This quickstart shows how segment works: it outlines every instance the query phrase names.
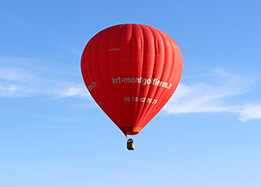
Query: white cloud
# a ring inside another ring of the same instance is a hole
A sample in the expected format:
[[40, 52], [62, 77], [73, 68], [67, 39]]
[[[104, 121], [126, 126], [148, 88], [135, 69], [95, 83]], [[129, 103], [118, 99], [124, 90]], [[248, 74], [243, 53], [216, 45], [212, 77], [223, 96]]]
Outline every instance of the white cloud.
[[3, 69], [0, 69], [0, 79], [3, 79], [13, 81], [18, 80], [22, 78], [22, 75], [14, 69], [10, 70], [12, 69], [1, 68]]
[[247, 104], [248, 105], [244, 105], [238, 108], [237, 113], [238, 113], [240, 117], [239, 118], [240, 121], [245, 122], [252, 119], [261, 119], [261, 105]]
[[69, 87], [62, 90], [58, 90], [56, 93], [58, 97], [74, 97], [72, 96], [79, 97], [84, 97], [89, 96], [89, 93], [86, 88], [85, 88], [81, 85], [77, 85], [79, 86]]
[[204, 80], [197, 81], [197, 77], [192, 78], [193, 83], [180, 83], [174, 95], [168, 103], [163, 109], [169, 114], [195, 113], [210, 112], [228, 112], [233, 113], [239, 116], [239, 120], [243, 122], [253, 119], [261, 119], [261, 105], [255, 104], [232, 104], [229, 99], [233, 96], [239, 95], [248, 91], [252, 88], [253, 84], [253, 80], [247, 77], [240, 76], [234, 75], [225, 71], [219, 69], [217, 70], [211, 70], [206, 74], [202, 74], [200, 78], [204, 77]]
[[[245, 98], [244, 99], [244, 104], [237, 103], [233, 104], [230, 99], [252, 89], [254, 81], [248, 77], [239, 76], [220, 69], [216, 69], [206, 71], [203, 73], [195, 75], [183, 76], [182, 81], [183, 79], [187, 83], [181, 82], [178, 87], [172, 98], [164, 108], [165, 111], [169, 114], [200, 113], [211, 112], [226, 112], [233, 113], [239, 116], [240, 121], [245, 122], [254, 119], [261, 119], [261, 104], [246, 103]], [[24, 97], [28, 97], [36, 95], [42, 95], [55, 98], [64, 98], [73, 97], [90, 98], [90, 94], [85, 87], [79, 72], [57, 69], [54, 67], [42, 66], [43, 62], [38, 60], [32, 59], [20, 58], [0, 57], [0, 97], [7, 97], [11, 98]]]
[[[5, 57], [0, 57], [0, 97], [7, 97], [11, 98], [20, 97], [27, 97], [39, 94], [41, 95], [52, 96], [57, 98], [74, 97], [84, 97], [88, 99], [89, 95], [85, 87], [81, 77], [77, 73], [70, 73], [61, 71], [61, 68], [57, 69], [53, 69], [57, 67], [42, 66], [43, 62], [38, 60], [32, 59], [21, 58]], [[82, 80], [82, 84], [78, 83]]]
[[20, 89], [18, 86], [10, 84], [10, 85], [5, 86], [1, 85], [0, 86], [0, 96], [3, 97], [9, 97], [13, 95], [13, 96], [17, 97], [21, 94], [18, 93], [18, 89], [19, 91]]

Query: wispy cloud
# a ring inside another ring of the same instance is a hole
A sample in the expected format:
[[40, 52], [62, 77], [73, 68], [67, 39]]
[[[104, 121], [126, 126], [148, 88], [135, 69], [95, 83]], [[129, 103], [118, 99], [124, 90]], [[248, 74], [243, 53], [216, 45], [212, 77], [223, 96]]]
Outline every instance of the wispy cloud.
[[238, 106], [236, 110], [235, 110], [236, 112], [239, 116], [239, 120], [242, 120], [240, 121], [245, 122], [252, 119], [261, 119], [261, 104], [257, 105], [258, 104], [245, 104], [247, 105]]
[[[240, 121], [245, 122], [254, 119], [261, 119], [261, 104], [248, 102], [245, 97], [246, 93], [252, 89], [254, 85], [254, 80], [248, 77], [234, 74], [221, 69], [208, 70], [196, 75], [183, 76], [182, 81], [179, 85], [173, 97], [163, 109], [169, 114], [201, 113], [212, 112], [228, 112], [237, 115]], [[0, 57], [0, 97], [16, 98], [27, 97], [31, 97], [37, 95], [41, 95], [56, 98], [66, 98], [71, 97], [90, 98], [80, 75], [79, 69], [74, 70], [62, 69], [55, 66], [42, 65], [48, 63], [35, 59], [18, 58], [8, 57]]]
[[57, 98], [74, 97], [84, 97], [88, 99], [89, 95], [81, 79], [80, 74], [67, 72], [66, 70], [62, 71], [62, 70], [55, 66], [53, 67], [43, 66], [44, 62], [34, 59], [19, 58], [7, 57], [0, 57], [0, 97], [7, 97], [11, 98], [22, 97], [27, 97], [40, 94]]
[[80, 97], [85, 97], [90, 94], [86, 94], [90, 92], [87, 92], [86, 88], [85, 87], [84, 89], [82, 85], [74, 85], [76, 86], [66, 88], [62, 90], [57, 90], [56, 94], [60, 97], [71, 97], [75, 96]]
[[251, 78], [237, 75], [230, 73], [220, 69], [216, 69], [214, 70], [210, 70], [201, 74], [196, 77], [190, 77], [189, 83], [180, 83], [174, 95], [167, 105], [163, 108], [169, 114], [195, 113], [216, 112], [228, 112], [233, 113], [239, 116], [239, 120], [243, 122], [253, 119], [261, 119], [261, 104], [250, 104], [252, 103], [244, 104], [248, 101], [240, 99], [241, 103], [240, 102], [235, 104], [234, 97], [240, 97], [240, 95], [252, 89], [254, 82]]

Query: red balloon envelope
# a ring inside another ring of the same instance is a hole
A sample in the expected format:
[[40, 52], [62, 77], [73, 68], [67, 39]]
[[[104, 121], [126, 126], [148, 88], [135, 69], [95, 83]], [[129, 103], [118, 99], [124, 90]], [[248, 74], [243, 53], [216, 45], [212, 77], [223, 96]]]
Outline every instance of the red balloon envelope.
[[174, 40], [165, 33], [155, 28], [143, 25], [135, 24], [123, 24], [110, 27], [101, 31], [90, 40], [83, 51], [81, 62], [81, 68], [84, 81], [90, 93], [96, 102], [101, 108], [120, 129], [126, 135], [131, 135], [138, 134], [149, 121], [157, 114], [170, 98], [174, 92], [178, 84], [181, 77], [183, 65], [181, 52]]

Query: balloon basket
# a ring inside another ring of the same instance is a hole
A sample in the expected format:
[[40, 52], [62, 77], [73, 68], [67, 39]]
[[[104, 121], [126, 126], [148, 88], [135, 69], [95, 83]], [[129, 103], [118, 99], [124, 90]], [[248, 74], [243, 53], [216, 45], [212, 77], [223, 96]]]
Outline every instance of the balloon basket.
[[130, 150], [134, 150], [135, 148], [134, 141], [130, 138], [129, 140], [128, 138], [127, 145], [127, 149]]

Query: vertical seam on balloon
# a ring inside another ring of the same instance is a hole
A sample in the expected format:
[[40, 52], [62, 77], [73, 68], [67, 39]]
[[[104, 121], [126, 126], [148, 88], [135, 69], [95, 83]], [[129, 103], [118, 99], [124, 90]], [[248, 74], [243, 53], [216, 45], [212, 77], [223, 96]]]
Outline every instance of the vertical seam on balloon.
[[[98, 64], [97, 68], [99, 68], [101, 73], [101, 66], [100, 63], [101, 59], [100, 61], [101, 53], [100, 55], [101, 48], [101, 44], [105, 34], [103, 35], [102, 36], [98, 45], [100, 46], [98, 46], [98, 50], [99, 58], [98, 56], [98, 61], [97, 65]], [[104, 94], [99, 94], [102, 96], [104, 103], [106, 100], [107, 105], [109, 103], [111, 104], [107, 106], [113, 106], [111, 105], [112, 101], [109, 97], [109, 99], [104, 99], [106, 98], [102, 95]], [[106, 85], [104, 81], [104, 77], [102, 76], [101, 76], [104, 87], [104, 89], [106, 93], [106, 95], [108, 95], [108, 91], [106, 87]], [[108, 115], [110, 119], [114, 122], [110, 117], [114, 117], [110, 115]], [[107, 30], [104, 32], [108, 32], [111, 30]], [[117, 116], [117, 115], [118, 114], [114, 115]], [[95, 74], [94, 75], [95, 77]]]
[[[166, 50], [167, 46], [166, 48], [166, 43], [163, 41], [165, 54], [164, 62], [163, 66], [163, 70], [159, 79], [160, 81], [164, 73], [165, 68], [164, 68], [166, 64]], [[153, 107], [151, 111], [149, 113], [145, 114], [143, 119], [142, 122], [146, 122], [145, 120], [147, 116], [148, 116], [154, 113], [158, 108], [156, 106], [154, 107]], [[159, 89], [159, 88], [158, 86], [156, 90], [153, 98], [154, 98]], [[163, 40], [162, 33], [160, 32], [159, 32], [160, 35]], [[162, 96], [164, 91], [164, 89], [161, 94]], [[164, 37], [167, 38], [169, 37]], [[163, 101], [162, 103], [164, 103]]]
[[[86, 47], [84, 51], [82, 56], [82, 60], [83, 62], [81, 64], [82, 74], [84, 79], [84, 83], [86, 78], [86, 84], [85, 82], [87, 90], [91, 96], [92, 96], [94, 101], [95, 101], [95, 99], [91, 93], [88, 89], [88, 85], [92, 82], [90, 79], [90, 77], [85, 75], [84, 74], [85, 71], [87, 75], [88, 75], [87, 72], [90, 72], [88, 73], [93, 74], [93, 72], [89, 70], [88, 71], [87, 64], [87, 60], [88, 62], [87, 55], [88, 57], [87, 51], [89, 47], [90, 49], [90, 46], [92, 46], [92, 42], [91, 45], [90, 45]], [[84, 56], [84, 60], [83, 58]]]
[[[143, 41], [145, 41], [141, 38], [143, 38], [143, 30], [141, 25], [137, 24], [137, 28], [138, 26], [139, 28], [142, 32], [142, 36], [140, 37], [139, 37], [138, 41], [139, 45], [138, 43], [139, 47], [138, 49], [140, 53], [141, 55], [142, 53], [142, 61], [141, 59], [142, 64], [141, 75], [140, 77], [142, 77], [143, 68], [143, 64], [144, 54], [142, 51], [143, 51]], [[134, 109], [135, 107], [134, 111], [135, 109], [133, 116], [133, 124], [132, 124], [134, 127], [137, 120], [136, 116], [137, 114], [139, 103], [140, 102], [133, 102], [135, 103], [134, 107], [135, 105]], [[140, 97], [140, 92], [141, 86], [139, 83], [138, 85], [137, 92], [138, 90], [137, 96], [139, 100]], [[138, 64], [137, 61], [136, 63]]]
[[[133, 71], [132, 66], [133, 60], [132, 62], [133, 57], [132, 54], [133, 50], [132, 46], [133, 48], [132, 44], [133, 40], [133, 32], [134, 28], [132, 23], [131, 25], [131, 29], [132, 29], [131, 31], [130, 48], [131, 52], [130, 50], [130, 56], [131, 60], [130, 58], [131, 66], [130, 64], [131, 68], [131, 77], [133, 77]], [[128, 126], [133, 126], [132, 123], [132, 117], [133, 109], [132, 111], [133, 106], [133, 102], [131, 102], [130, 109], [129, 119], [129, 123]], [[132, 92], [133, 86], [134, 85], [130, 84], [130, 96], [133, 97]]]
[[[131, 124], [130, 122], [131, 118], [130, 120], [131, 115], [128, 111], [129, 109], [126, 105], [122, 106], [124, 107], [124, 113], [125, 117], [124, 115], [125, 122], [126, 124], [124, 125], [128, 128], [133, 126]], [[128, 89], [128, 85], [127, 84], [125, 88], [125, 86], [120, 87], [122, 88], [122, 93], [125, 93], [129, 94], [124, 97], [130, 97], [131, 99], [131, 88], [132, 88], [130, 84]], [[128, 46], [130, 41], [132, 41], [131, 38], [130, 40], [126, 40], [126, 47], [128, 54], [129, 52], [129, 57], [131, 58], [132, 57], [132, 53], [131, 53], [132, 51], [130, 46], [130, 52]], [[127, 27], [126, 30], [126, 39], [128, 39], [128, 36], [129, 28], [127, 26], [131, 27], [130, 29], [132, 29], [132, 25], [133, 24], [130, 24], [125, 27]], [[130, 58], [128, 63], [128, 61], [123, 61], [124, 67], [125, 69], [127, 65], [128, 67], [129, 62], [130, 62], [132, 62]], [[127, 90], [130, 89], [130, 93], [128, 93], [125, 91], [123, 90]], [[128, 107], [131, 107], [131, 103], [130, 103]], [[123, 35], [119, 36], [122, 37], [122, 36]], [[131, 33], [132, 35], [132, 30]], [[130, 64], [131, 67], [131, 63]]]
[[[143, 107], [140, 118], [139, 119], [141, 123], [140, 122], [141, 127], [143, 125], [142, 123], [143, 119], [146, 115], [146, 113], [148, 110], [152, 105], [152, 103], [146, 103], [143, 106]], [[155, 54], [157, 52], [156, 45], [157, 40], [155, 40], [155, 37], [153, 32], [151, 28], [149, 27], [148, 27], [153, 37], [153, 42], [155, 47], [154, 48], [154, 52]], [[154, 54], [153, 67], [152, 74], [152, 78], [155, 76], [153, 76], [154, 74], [156, 59], [156, 55]], [[151, 85], [153, 84], [149, 84], [149, 88], [147, 94], [147, 95], [149, 94], [151, 90]], [[148, 106], [146, 110], [144, 109], [146, 105], [147, 104]], [[157, 88], [154, 94], [155, 95], [155, 94], [157, 90]], [[153, 99], [154, 97], [154, 96], [152, 97]], [[145, 123], [144, 125], [146, 125]]]
[[[122, 65], [123, 67], [121, 60], [122, 55], [120, 51], [119, 59], [120, 71], [120, 77], [122, 77]], [[128, 123], [126, 118], [126, 109], [125, 112], [122, 113], [125, 114], [125, 116], [121, 115], [122, 119], [122, 121], [125, 121], [124, 127], [129, 125], [127, 125]], [[122, 33], [124, 29], [123, 28], [127, 26], [125, 24], [124, 27], [121, 29], [120, 34], [120, 50], [121, 48], [122, 44], [121, 40], [122, 42]], [[123, 89], [124, 86], [120, 86], [121, 90], [120, 88], [122, 94], [121, 94], [124, 98], [124, 89], [123, 91], [124, 87]], [[122, 106], [119, 105], [120, 110]], [[122, 97], [121, 99], [123, 99]]]
[[[82, 75], [86, 70], [86, 74], [88, 70], [87, 65], [87, 57], [88, 53], [87, 55], [88, 47], [89, 49], [91, 45], [92, 46], [93, 41], [90, 41], [91, 43], [90, 42], [88, 46], [88, 42], [83, 52], [84, 54], [82, 56], [82, 61], [85, 63], [82, 63]], [[87, 81], [86, 87], [88, 91], [90, 94], [91, 95], [93, 95], [89, 92], [88, 87], [88, 85], [91, 81], [89, 77], [90, 76], [85, 76], [83, 75], [84, 78], [87, 79], [88, 83]], [[84, 56], [86, 60], [83, 59]], [[88, 71], [91, 72], [92, 74], [92, 71]]]
[[[144, 35], [144, 31], [142, 26], [140, 25], [139, 25], [142, 31], [143, 43], [141, 50], [143, 51], [142, 61], [140, 62], [142, 62], [141, 77], [143, 78], [144, 61], [145, 46], [144, 41], [145, 43]], [[140, 102], [139, 102], [137, 106], [138, 110], [136, 111], [135, 118], [136, 119], [134, 125], [133, 123], [134, 127], [138, 126], [139, 122], [138, 116], [137, 115], [142, 112], [141, 109], [141, 105], [144, 103]], [[140, 98], [141, 88], [142, 88], [140, 83], [139, 85], [139, 94], [138, 98]], [[140, 111], [139, 112], [139, 113], [136, 112]]]
[[[96, 67], [100, 69], [100, 73], [101, 71], [101, 67], [102, 68], [100, 63], [101, 61], [100, 56], [101, 58], [101, 44], [105, 35], [106, 34], [103, 34], [100, 40], [98, 48], [98, 56], [99, 54], [98, 61], [98, 67]], [[104, 89], [107, 94], [105, 95], [108, 95], [108, 93], [105, 82], [104, 83], [104, 78], [101, 72], [101, 81], [103, 82]], [[106, 101], [106, 103], [110, 103], [111, 105], [111, 100], [105, 99], [106, 98], [102, 95], [104, 94], [101, 94], [103, 98], [104, 101]], [[109, 32], [109, 30], [104, 31], [107, 32]], [[110, 106], [109, 104], [108, 106]]]
[[[176, 63], [174, 62], [176, 62], [176, 58], [177, 54], [175, 51], [177, 51], [174, 49], [176, 49], [175, 47], [176, 45], [173, 40], [173, 39], [169, 37], [170, 38], [168, 38], [172, 47], [173, 57], [173, 61], [174, 63], [172, 65], [172, 69], [174, 70], [178, 64]], [[170, 94], [169, 100], [170, 99], [173, 93], [174, 93], [177, 87], [175, 87], [175, 89], [173, 89], [173, 90]], [[180, 77], [178, 81], [175, 79], [176, 82], [173, 82], [173, 87], [175, 86], [174, 83], [178, 82], [176, 83], [178, 83], [181, 77]], [[169, 80], [172, 75], [171, 72], [168, 78]], [[164, 107], [166, 103], [162, 106], [163, 107]], [[167, 98], [166, 101], [168, 101]]]
[[140, 47], [139, 50], [142, 51], [142, 45], [143, 47], [142, 42], [142, 38], [139, 38], [140, 43]]
[[[173, 63], [171, 65], [171, 69], [175, 69], [173, 68], [176, 64], [175, 63], [175, 54], [176, 56], [174, 49], [172, 39], [168, 36], [167, 38], [171, 46], [172, 54], [173, 54], [172, 57], [172, 61]], [[164, 101], [163, 103], [162, 101], [162, 104], [159, 108], [159, 110], [163, 108], [166, 104], [168, 100], [169, 100], [173, 93], [174, 93], [175, 89], [169, 93], [170, 94], [166, 96], [169, 96], [165, 98]], [[169, 77], [170, 78], [172, 74], [171, 75], [171, 70], [170, 73], [169, 73], [167, 81], [169, 81]], [[166, 91], [167, 90], [163, 90], [162, 94], [164, 94]]]
[[[144, 61], [145, 44], [144, 43], [145, 42], [144, 35], [144, 31], [142, 26], [140, 25], [139, 25], [142, 32], [142, 36], [143, 40], [142, 40], [143, 42], [142, 41], [141, 51], [143, 55], [142, 54], [142, 58], [141, 63], [142, 61], [141, 77], [143, 78]], [[133, 124], [135, 127], [138, 126], [139, 119], [137, 118], [138, 112], [141, 112], [140, 105], [144, 104], [142, 102], [138, 102], [137, 107], [137, 109], [135, 115], [135, 123]], [[141, 84], [139, 84], [139, 89], [138, 89], [139, 91], [138, 98], [140, 98], [141, 88]]]
[[[117, 115], [119, 120], [122, 115], [122, 110], [121, 112], [120, 107], [118, 108], [119, 110], [119, 113], [117, 113], [116, 112], [118, 111], [116, 108], [117, 107], [113, 108], [114, 112], [117, 114], [114, 115], [117, 117]], [[111, 69], [111, 65], [109, 55], [110, 57], [109, 51], [107, 51], [108, 55], [108, 63], [110, 76], [108, 77], [112, 77], [111, 74], [112, 76]], [[109, 37], [108, 48], [108, 50], [111, 42], [113, 32], [116, 30], [115, 27], [113, 27]], [[121, 105], [119, 104], [120, 102], [118, 98], [116, 97], [115, 96], [117, 104], [119, 107]], [[113, 95], [116, 95], [113, 87], [112, 85]], [[113, 102], [112, 98], [111, 97], [110, 100], [112, 104]], [[115, 123], [117, 127], [119, 124]]]
[[[83, 52], [81, 60], [81, 70], [84, 83], [85, 83], [87, 92], [89, 92], [90, 95], [92, 96], [92, 95], [88, 89], [88, 86], [90, 82], [89, 76], [86, 76], [85, 73], [85, 71], [87, 75], [87, 65], [86, 60], [87, 56], [86, 52], [87, 54], [87, 46], [86, 46]], [[95, 101], [94, 97], [93, 100]]]
[[[93, 54], [92, 56], [93, 52], [92, 54], [93, 49], [93, 45], [90, 50], [91, 50], [90, 55], [91, 53], [91, 58], [90, 56], [91, 61], [92, 65], [91, 63], [92, 67], [92, 71], [90, 71], [92, 74], [94, 79], [97, 80], [94, 71], [93, 73], [93, 68], [96, 66], [93, 66]], [[104, 100], [102, 101], [106, 103], [108, 102], [105, 102], [105, 100], [102, 94], [99, 94], [99, 99], [100, 99]], [[101, 91], [99, 88], [99, 93], [101, 93]], [[94, 41], [97, 40], [97, 39], [96, 37]], [[98, 102], [97, 104], [99, 105]], [[100, 108], [102, 109], [101, 106]], [[96, 42], [92, 42], [94, 43]]]
[[[100, 72], [101, 72], [103, 72], [101, 70], [101, 69], [102, 67], [100, 63], [101, 61], [100, 57], [101, 59], [101, 43], [104, 43], [102, 42], [105, 35], [106, 34], [103, 35], [102, 36], [99, 43], [98, 52], [99, 55], [98, 60], [98, 64], [97, 62], [98, 66], [99, 70], [100, 68]], [[105, 82], [104, 83], [104, 78], [102, 74], [103, 73], [101, 73], [101, 80], [103, 84], [105, 92], [108, 93]], [[104, 99], [105, 102], [105, 100], [109, 101], [110, 104], [111, 102], [111, 100]], [[106, 32], [109, 32], [109, 30], [106, 30]], [[103, 98], [105, 98], [104, 96]]]
[[[143, 111], [146, 105], [146, 104], [150, 104], [145, 102], [147, 101], [145, 101], [142, 106], [142, 108], [138, 118], [137, 117], [137, 121], [139, 121], [139, 123], [136, 125], [137, 127], [142, 125], [140, 122], [141, 122], [143, 115], [144, 111]], [[154, 42], [154, 37], [153, 35], [150, 27], [146, 26], [146, 27], [150, 32], [153, 37], [153, 44]], [[153, 56], [154, 54], [153, 63], [154, 64], [155, 64], [155, 57], [154, 52], [155, 54], [155, 47], [154, 50], [152, 54]], [[152, 84], [147, 85], [149, 86], [148, 90], [145, 95], [148, 95], [151, 85]], [[145, 63], [144, 62], [143, 60], [143, 67]], [[153, 67], [153, 71], [154, 71], [154, 66]], [[151, 73], [153, 74], [153, 72]]]
[[[168, 36], [168, 40], [169, 40], [172, 47], [173, 55], [173, 61], [172, 66], [175, 66], [171, 68], [174, 69], [176, 65], [177, 67], [178, 65], [179, 64], [175, 63], [176, 61], [175, 59], [177, 54], [175, 53], [175, 49], [179, 51], [177, 52], [180, 52], [177, 46], [177, 45], [172, 38]], [[166, 105], [168, 101], [171, 97], [175, 91], [180, 80], [181, 76], [180, 74], [180, 76], [178, 80], [177, 78], [176, 82], [175, 86], [173, 81], [173, 86], [174, 90], [173, 88], [172, 92], [169, 93], [168, 97], [166, 97], [166, 98], [159, 109], [160, 110]], [[169, 77], [168, 80], [172, 74], [170, 73]], [[175, 74], [175, 71], [174, 72]]]
[[[163, 70], [160, 76], [159, 80], [161, 80], [161, 78], [163, 74], [165, 63], [166, 60], [164, 56], [164, 62], [162, 70], [163, 68]], [[148, 113], [145, 114], [141, 117], [143, 117], [142, 122], [142, 124], [148, 115], [149, 117]], [[154, 99], [155, 96], [159, 88], [160, 87], [157, 87], [154, 94], [152, 98]], [[155, 106], [153, 108], [153, 105], [151, 104], [146, 111], [147, 113], [151, 108], [152, 106], [152, 110]], [[166, 52], [165, 48], [166, 50], [165, 44], [163, 41], [164, 46], [163, 44], [164, 48], [164, 55]], [[162, 40], [163, 42], [162, 36], [159, 31], [157, 31]], [[153, 70], [153, 74], [154, 76], [154, 72]], [[146, 125], [145, 123], [144, 126]], [[154, 69], [155, 71], [155, 68]]]

